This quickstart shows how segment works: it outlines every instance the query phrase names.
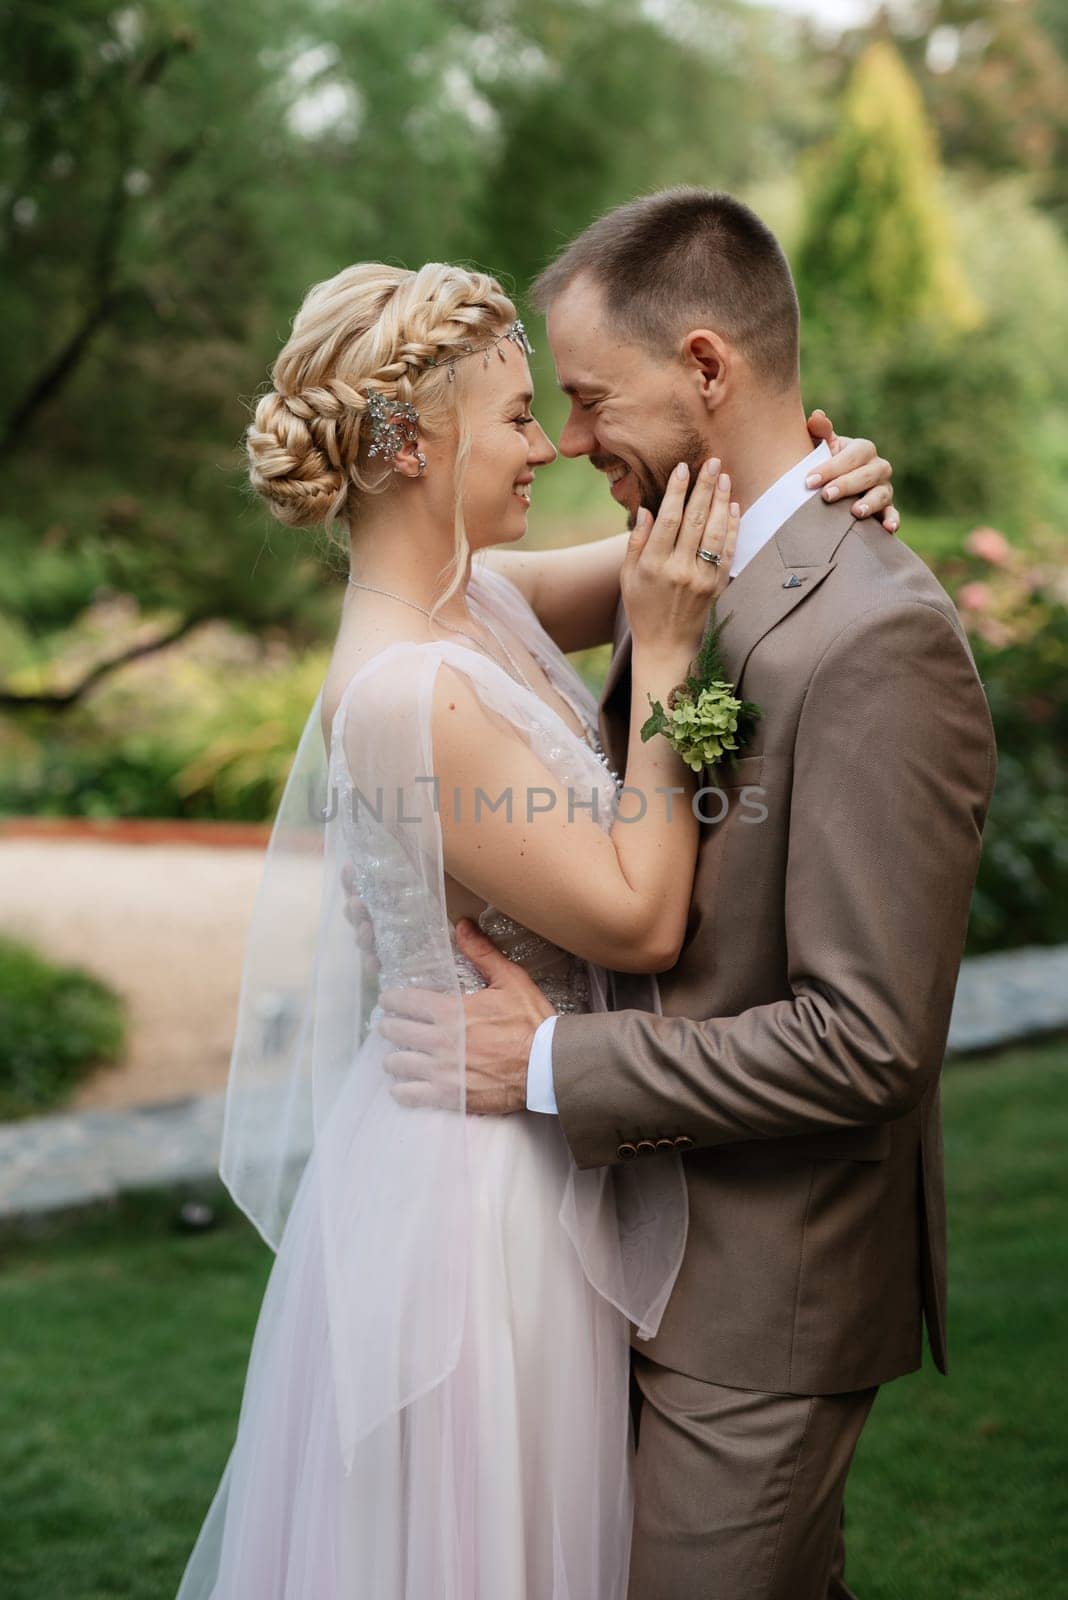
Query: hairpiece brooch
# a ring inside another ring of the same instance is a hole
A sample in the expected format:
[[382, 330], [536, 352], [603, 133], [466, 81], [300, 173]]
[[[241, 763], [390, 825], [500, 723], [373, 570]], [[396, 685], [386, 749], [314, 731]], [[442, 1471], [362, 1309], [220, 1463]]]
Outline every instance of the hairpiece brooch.
[[500, 347], [503, 341], [513, 342], [527, 354], [534, 354], [534, 348], [531, 343], [522, 320], [516, 319], [507, 330], [484, 345], [465, 344], [460, 351], [425, 363], [428, 368], [448, 366], [448, 378], [450, 382], [454, 381], [454, 368], [456, 362], [481, 351], [484, 357], [484, 366], [489, 364], [491, 350], [496, 349], [501, 361], [505, 360], [505, 353]]
[[[419, 411], [412, 403], [398, 401], [377, 390], [367, 391], [366, 399], [370, 444], [368, 455], [392, 462], [401, 449], [419, 443]], [[429, 368], [447, 365], [449, 382], [454, 381], [454, 363], [474, 353], [483, 352], [484, 365], [488, 365], [491, 351], [496, 348], [502, 362], [506, 356], [500, 347], [504, 341], [512, 342], [529, 355], [534, 351], [522, 321], [517, 318], [504, 332], [482, 346], [465, 345], [462, 350], [424, 364]], [[420, 476], [426, 468], [426, 458], [418, 451]]]
[[369, 457], [379, 456], [391, 462], [402, 448], [419, 443], [419, 414], [413, 403], [394, 400], [373, 389], [366, 395], [370, 440]]

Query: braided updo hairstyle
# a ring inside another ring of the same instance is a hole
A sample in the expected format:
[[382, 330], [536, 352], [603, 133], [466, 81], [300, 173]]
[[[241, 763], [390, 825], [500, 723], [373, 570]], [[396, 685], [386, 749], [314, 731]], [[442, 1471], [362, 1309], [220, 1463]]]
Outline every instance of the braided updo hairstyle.
[[366, 394], [370, 389], [419, 408], [421, 431], [431, 438], [459, 423], [457, 486], [457, 556], [467, 549], [460, 506], [462, 470], [469, 446], [460, 406], [467, 363], [458, 363], [453, 383], [445, 366], [426, 366], [495, 336], [516, 318], [515, 307], [498, 282], [488, 274], [443, 263], [427, 263], [416, 272], [372, 261], [353, 265], [310, 289], [294, 320], [291, 335], [271, 368], [272, 387], [258, 399], [245, 439], [251, 484], [277, 519], [295, 528], [344, 523], [347, 534], [354, 527], [364, 497], [388, 489], [394, 474], [367, 463]]

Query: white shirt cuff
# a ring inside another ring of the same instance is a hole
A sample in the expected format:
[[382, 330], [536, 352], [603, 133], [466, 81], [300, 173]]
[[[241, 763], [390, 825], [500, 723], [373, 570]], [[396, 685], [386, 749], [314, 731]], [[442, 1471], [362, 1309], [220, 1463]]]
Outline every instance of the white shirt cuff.
[[552, 1069], [552, 1037], [558, 1016], [554, 1015], [545, 1019], [536, 1030], [532, 1043], [528, 1060], [527, 1081], [527, 1109], [536, 1112], [558, 1115], [558, 1108], [555, 1093]]

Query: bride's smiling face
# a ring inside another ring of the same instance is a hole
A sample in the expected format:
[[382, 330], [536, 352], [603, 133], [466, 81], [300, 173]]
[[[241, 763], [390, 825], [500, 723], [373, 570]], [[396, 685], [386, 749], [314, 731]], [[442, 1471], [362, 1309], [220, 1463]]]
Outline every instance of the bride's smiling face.
[[488, 365], [478, 353], [468, 358], [477, 369], [470, 373], [465, 405], [472, 443], [466, 470], [463, 509], [469, 544], [472, 550], [521, 539], [526, 531], [535, 470], [555, 460], [557, 451], [532, 413], [533, 384], [526, 356], [515, 343], [506, 339], [491, 350]]

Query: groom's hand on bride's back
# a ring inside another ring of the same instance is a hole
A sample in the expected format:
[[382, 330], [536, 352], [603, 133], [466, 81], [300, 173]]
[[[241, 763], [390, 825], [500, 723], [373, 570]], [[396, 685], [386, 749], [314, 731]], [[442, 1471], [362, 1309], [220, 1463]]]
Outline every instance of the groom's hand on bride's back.
[[[502, 1115], [526, 1109], [527, 1069], [531, 1043], [539, 1024], [554, 1013], [554, 1008], [524, 970], [507, 958], [475, 924], [464, 918], [457, 925], [457, 944], [488, 982], [486, 988], [464, 995], [463, 1055], [465, 1066], [465, 1110], [472, 1115]], [[384, 1059], [383, 1067], [395, 1081], [390, 1093], [403, 1105], [459, 1109], [457, 1018], [453, 998], [434, 991], [409, 988], [386, 991], [378, 998], [383, 1014], [377, 1031], [395, 1047]]]
[[807, 480], [808, 488], [821, 487], [824, 500], [832, 503], [851, 495], [857, 497], [851, 509], [858, 521], [875, 516], [888, 533], [896, 534], [900, 527], [900, 516], [893, 504], [892, 478], [893, 468], [890, 462], [879, 456], [875, 444], [868, 439], [839, 437], [826, 413], [818, 409], [810, 414], [807, 423], [809, 433], [815, 440], [826, 442], [832, 453], [832, 461], [812, 472]]

